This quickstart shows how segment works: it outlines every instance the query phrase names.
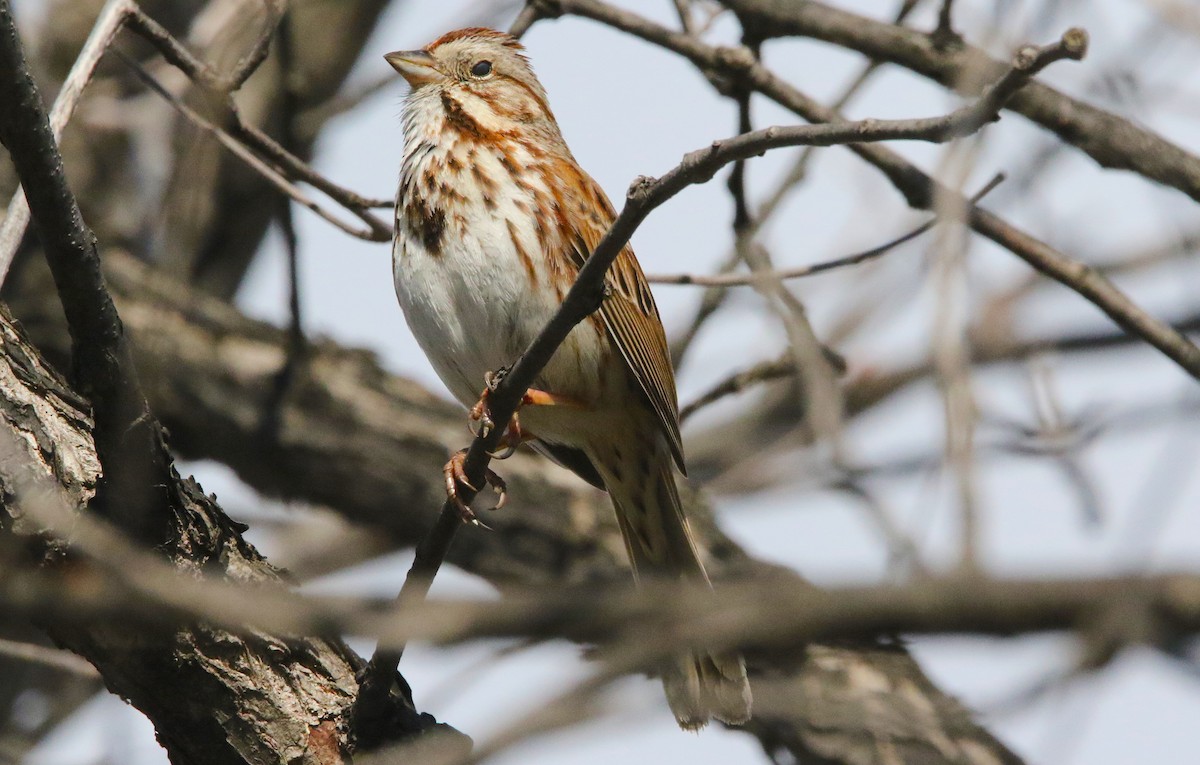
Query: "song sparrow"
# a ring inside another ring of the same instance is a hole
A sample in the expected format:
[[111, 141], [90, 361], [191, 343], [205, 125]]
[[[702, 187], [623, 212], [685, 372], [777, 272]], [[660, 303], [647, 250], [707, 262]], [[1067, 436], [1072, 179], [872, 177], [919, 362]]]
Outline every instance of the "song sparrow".
[[[515, 37], [489, 29], [473, 28], [450, 32], [421, 50], [390, 53], [385, 58], [412, 85], [403, 108], [404, 152], [397, 200], [393, 260], [396, 292], [413, 334], [450, 392], [478, 416], [487, 416], [479, 391], [486, 376], [516, 360], [557, 309], [585, 259], [615, 218], [614, 209], [599, 185], [578, 166], [561, 135], [542, 88]], [[661, 577], [708, 583], [679, 500], [673, 469], [684, 469], [673, 372], [662, 325], [648, 284], [631, 249], [625, 247], [608, 274], [609, 293], [598, 312], [575, 328], [541, 373], [522, 408], [519, 428], [510, 425], [512, 438], [521, 440], [610, 494], [636, 578]], [[713, 718], [738, 725], [750, 717], [751, 695], [742, 658], [735, 652], [696, 649], [678, 657], [660, 669], [670, 706], [682, 728], [694, 730]], [[456, 466], [451, 462], [449, 488], [453, 491]]]

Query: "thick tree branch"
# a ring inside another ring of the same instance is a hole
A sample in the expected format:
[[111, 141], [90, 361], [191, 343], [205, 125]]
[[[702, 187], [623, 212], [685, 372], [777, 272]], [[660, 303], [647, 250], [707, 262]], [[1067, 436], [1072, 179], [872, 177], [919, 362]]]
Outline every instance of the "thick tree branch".
[[[196, 587], [206, 575], [233, 588], [284, 588], [281, 576], [240, 535], [239, 528], [192, 482], [171, 474], [171, 490], [178, 502], [166, 559], [142, 550], [110, 560], [87, 559], [88, 548], [72, 548], [60, 522], [46, 527], [44, 506], [52, 502], [60, 515], [73, 514], [76, 535], [89, 528], [105, 529], [106, 538], [121, 539], [119, 532], [81, 510], [94, 495], [101, 471], [86, 405], [43, 361], [0, 308], [0, 447], [0, 483], [5, 489], [0, 509], [0, 569], [4, 570], [5, 615], [33, 617], [59, 643], [82, 655], [99, 670], [107, 686], [149, 716], [173, 762], [239, 765], [247, 761], [290, 761], [312, 765], [345, 762], [344, 715], [355, 689], [355, 674], [363, 662], [339, 641], [196, 625], [187, 603], [164, 609], [147, 603], [127, 582], [138, 582], [138, 561], [152, 559], [160, 586], [180, 578]], [[410, 709], [409, 721], [415, 731], [431, 724]], [[145, 619], [116, 618], [127, 607]], [[188, 688], [188, 704], [181, 704], [179, 688]], [[30, 560], [27, 550], [39, 550], [39, 560]], [[75, 601], [67, 592], [85, 595], [85, 601]], [[19, 553], [13, 535], [23, 540]]]
[[[442, 488], [438, 468], [465, 431], [460, 408], [384, 371], [372, 355], [321, 341], [308, 347], [306, 371], [283, 403], [278, 439], [264, 442], [260, 425], [275, 374], [286, 360], [286, 331], [245, 317], [226, 304], [111, 249], [104, 254], [107, 276], [130, 332], [151, 403], [171, 430], [173, 445], [188, 456], [220, 459], [261, 493], [324, 504], [353, 519], [386, 530], [393, 546], [415, 545], [433, 523]], [[772, 693], [792, 700], [792, 709], [758, 719], [749, 730], [770, 751], [786, 749], [800, 756], [822, 750], [829, 761], [884, 763], [894, 742], [878, 735], [896, 717], [914, 721], [903, 748], [936, 755], [935, 740], [946, 733], [964, 749], [985, 751], [1007, 763], [1011, 755], [972, 720], [959, 704], [930, 685], [910, 656], [891, 647], [817, 644], [752, 659], [756, 688], [769, 677]], [[496, 531], [460, 534], [447, 561], [483, 577], [506, 593], [524, 587], [569, 586], [608, 580], [627, 581], [625, 552], [608, 499], [579, 480], [533, 456], [518, 452], [504, 467], [515, 500], [507, 510], [487, 518]], [[707, 504], [690, 494], [687, 515], [712, 560], [713, 574], [764, 570], [715, 527]], [[21, 295], [24, 315], [40, 344], [67, 353], [65, 334], [46, 315], [45, 291], [32, 287]], [[889, 677], [886, 694], [859, 678]]]
[[106, 471], [101, 491], [105, 509], [134, 535], [155, 545], [162, 542], [167, 531], [163, 510], [172, 503], [166, 488], [170, 483], [170, 465], [159, 426], [147, 408], [120, 319], [105, 287], [93, 233], [83, 221], [74, 196], [68, 187], [59, 152], [37, 87], [29, 71], [8, 2], [0, 1], [0, 102], [7, 105], [0, 117], [0, 140], [8, 149], [22, 184], [65, 313], [72, 338], [72, 370], [79, 392], [91, 400], [95, 412], [97, 450]]

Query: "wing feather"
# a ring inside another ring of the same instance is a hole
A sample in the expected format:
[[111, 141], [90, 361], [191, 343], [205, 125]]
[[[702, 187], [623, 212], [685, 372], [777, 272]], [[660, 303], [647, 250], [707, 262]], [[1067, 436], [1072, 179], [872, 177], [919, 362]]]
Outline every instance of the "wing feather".
[[[606, 278], [610, 290], [599, 311], [609, 335], [654, 411], [679, 469], [686, 474], [678, 417], [678, 404], [673, 370], [664, 329], [647, 280], [630, 246], [626, 245], [614, 262]], [[560, 220], [575, 229], [568, 232], [566, 241], [574, 243], [569, 255], [577, 272], [616, 218], [616, 211], [601, 188], [586, 174], [579, 170], [580, 176], [577, 188], [580, 193], [576, 214], [562, 216]]]

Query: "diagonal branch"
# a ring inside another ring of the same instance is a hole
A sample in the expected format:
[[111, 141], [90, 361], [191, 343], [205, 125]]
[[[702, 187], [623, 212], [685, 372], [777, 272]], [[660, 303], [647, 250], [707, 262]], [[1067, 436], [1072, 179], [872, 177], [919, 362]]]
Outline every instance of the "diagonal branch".
[[165, 532], [160, 509], [171, 505], [166, 489], [171, 483], [171, 469], [160, 427], [146, 404], [119, 316], [104, 283], [94, 235], [83, 220], [75, 198], [67, 184], [59, 151], [39, 92], [26, 63], [12, 14], [6, 1], [0, 3], [0, 103], [7, 105], [0, 117], [0, 140], [8, 149], [20, 179], [64, 309], [72, 339], [72, 362], [76, 388], [91, 401], [95, 411], [97, 451], [105, 468], [105, 493], [107, 510], [120, 517], [130, 533], [156, 544]]
[[[607, 270], [647, 215], [689, 186], [707, 182], [724, 166], [784, 146], [817, 146], [901, 139], [935, 141], [948, 140], [969, 125], [976, 130], [1002, 108], [1003, 100], [994, 97], [960, 109], [944, 117], [912, 120], [876, 120], [768, 128], [713, 142], [708, 148], [688, 153], [680, 164], [658, 179], [640, 177], [629, 189], [624, 208], [585, 262], [557, 312], [490, 394], [489, 405], [495, 422], [507, 422], [515, 411], [521, 398], [573, 327], [598, 308], [605, 294]], [[461, 523], [456, 504], [449, 499], [444, 503], [436, 525], [417, 547], [415, 559], [396, 601], [399, 610], [423, 601]], [[395, 669], [404, 652], [403, 644], [395, 647], [379, 646], [366, 669], [355, 708], [356, 728], [360, 737], [374, 744], [382, 740], [378, 723], [387, 717], [387, 703]], [[505, 428], [494, 428], [472, 441], [463, 466], [471, 485], [484, 486], [484, 475]], [[1064, 37], [1059, 43], [1039, 49], [1015, 64], [1027, 77], [1058, 59], [1082, 56], [1082, 48]], [[476, 493], [465, 486], [459, 496], [469, 505]], [[1010, 82], [1001, 93], [1013, 93]]]
[[[232, 96], [249, 74], [241, 65], [228, 77], [219, 76], [208, 64], [198, 58], [146, 13], [135, 6], [129, 17], [129, 28], [149, 42], [171, 63], [198, 85], [220, 100], [225, 110], [232, 118], [232, 130], [236, 137], [190, 108], [132, 61], [125, 59], [145, 83], [190, 121], [216, 137], [219, 142], [287, 195], [345, 232], [368, 241], [387, 242], [391, 237], [391, 226], [371, 213], [372, 208], [388, 205], [386, 201], [366, 198], [329, 180], [262, 131], [244, 120]], [[284, 173], [313, 186], [335, 201], [366, 224], [367, 229], [361, 230], [349, 226], [316, 204], [287, 179], [280, 176]], [[254, 47], [265, 55], [265, 46], [271, 35], [265, 34]], [[244, 60], [253, 61], [255, 57], [253, 50]], [[272, 169], [262, 158], [277, 166]], [[268, 32], [276, 26], [271, 22]]]
[[[934, 199], [945, 198], [968, 209], [967, 221], [974, 230], [1012, 252], [1038, 270], [1085, 297], [1127, 331], [1147, 341], [1191, 375], [1200, 379], [1200, 348], [1165, 323], [1147, 314], [1104, 276], [992, 214], [970, 204], [958, 192], [943, 185], [893, 151], [882, 146], [861, 142], [846, 147], [883, 173], [914, 209], [934, 209]], [[569, 13], [589, 18], [634, 35], [686, 57], [703, 70], [714, 70], [743, 80], [749, 86], [812, 123], [845, 124], [842, 115], [808, 97], [761, 65], [746, 50], [714, 47], [661, 26], [635, 14], [592, 0], [540, 0], [540, 5], [551, 5], [559, 14]]]
[[[81, 51], [55, 99], [49, 118], [54, 139], [59, 140], [82, 95], [83, 90], [90, 81], [101, 58], [126, 21], [135, 0], [109, 0], [98, 17]], [[0, 223], [0, 285], [4, 282], [29, 221], [29, 204], [19, 187], [14, 194], [3, 219]]]
[[[722, 0], [745, 24], [762, 30], [765, 36], [799, 35], [825, 41], [900, 66], [970, 96], [977, 92], [978, 81], [966, 73], [993, 73], [1005, 66], [977, 48], [964, 44], [940, 49], [928, 35], [813, 1], [798, 3], [769, 0]], [[1200, 202], [1200, 156], [1189, 152], [1140, 124], [1073, 98], [1045, 84], [1034, 83], [1009, 103], [1008, 108], [1021, 114], [1088, 155], [1102, 167], [1132, 171], [1158, 183], [1177, 189]]]
[[255, 136], [255, 144], [260, 148], [268, 146], [270, 159], [283, 166], [294, 176], [307, 181], [341, 203], [369, 227], [365, 229], [359, 229], [343, 221], [322, 207], [297, 186], [280, 170], [265, 161], [243, 141], [239, 140], [189, 106], [160, 83], [137, 62], [117, 51], [117, 53], [147, 87], [165, 100], [190, 122], [211, 135], [225, 148], [268, 181], [285, 195], [347, 234], [370, 241], [389, 241], [391, 236], [391, 229], [368, 210], [376, 205], [376, 200], [367, 200], [330, 182], [305, 163], [292, 155], [259, 130], [235, 118], [241, 134]]

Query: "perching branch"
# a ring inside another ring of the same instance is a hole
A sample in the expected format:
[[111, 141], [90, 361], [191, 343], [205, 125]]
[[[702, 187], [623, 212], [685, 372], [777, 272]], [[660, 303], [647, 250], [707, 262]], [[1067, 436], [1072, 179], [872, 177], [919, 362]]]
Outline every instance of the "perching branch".
[[[606, 271], [646, 216], [687, 187], [709, 181], [723, 166], [784, 146], [823, 146], [890, 140], [946, 141], [968, 128], [977, 130], [1003, 106], [1002, 98], [991, 97], [940, 118], [908, 120], [877, 120], [767, 128], [726, 139], [686, 155], [680, 164], [658, 179], [640, 178], [630, 187], [624, 208], [580, 270], [557, 312], [490, 394], [489, 407], [495, 422], [506, 423], [515, 411], [521, 398], [572, 328], [598, 308], [604, 295]], [[417, 548], [415, 559], [396, 602], [398, 611], [423, 601], [461, 522], [456, 504], [447, 498], [436, 525]], [[386, 718], [386, 701], [395, 668], [404, 652], [402, 646], [377, 648], [364, 675], [355, 714], [359, 737], [373, 743], [381, 740], [378, 721]], [[472, 441], [463, 466], [471, 485], [484, 486], [484, 474], [505, 430], [496, 427]], [[1027, 77], [1056, 60], [1081, 56], [1084, 50], [1077, 35], [1023, 57], [1013, 65]], [[1007, 75], [998, 89], [1005, 98], [1014, 92], [1013, 79]], [[468, 487], [460, 488], [460, 499], [469, 504], [476, 494]]]
[[[1149, 315], [1102, 275], [977, 206], [969, 206], [968, 222], [974, 230], [1014, 253], [1038, 270], [1085, 297], [1126, 330], [1146, 340], [1192, 376], [1200, 379], [1200, 348], [1165, 323]], [[736, 78], [812, 123], [844, 124], [841, 114], [811, 99], [753, 59], [745, 50], [713, 47], [637, 16], [592, 0], [538, 0], [542, 5], [551, 4], [560, 13], [571, 13], [599, 21], [685, 56], [701, 69], [719, 71]], [[860, 142], [846, 145], [848, 149], [882, 172], [914, 209], [934, 209], [934, 200], [947, 194], [957, 204], [965, 203], [960, 194], [940, 183], [891, 150], [873, 143]], [[1060, 44], [1074, 47], [1068, 39]], [[806, 2], [805, 8], [817, 5]]]

